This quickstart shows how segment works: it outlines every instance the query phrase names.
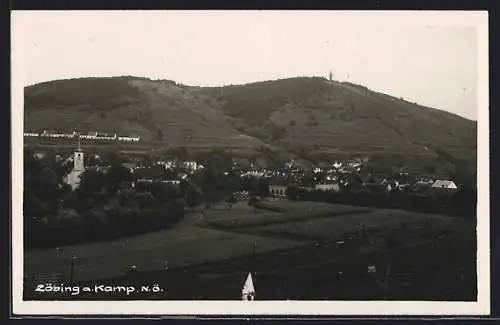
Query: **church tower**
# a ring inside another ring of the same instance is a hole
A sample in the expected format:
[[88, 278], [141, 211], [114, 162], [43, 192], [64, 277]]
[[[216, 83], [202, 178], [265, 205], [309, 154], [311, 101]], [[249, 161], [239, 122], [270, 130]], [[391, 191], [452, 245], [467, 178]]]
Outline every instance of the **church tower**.
[[74, 157], [73, 162], [74, 160], [74, 165], [73, 170], [76, 171], [82, 171], [82, 173], [85, 169], [84, 162], [84, 154], [80, 146], [80, 138], [78, 134], [78, 145], [76, 150], [74, 153]]
[[73, 168], [69, 174], [64, 177], [64, 182], [70, 186], [74, 190], [78, 188], [80, 184], [80, 176], [85, 170], [84, 158], [84, 154], [80, 146], [80, 136], [78, 133], [78, 144], [77, 148], [74, 153], [73, 158]]
[[333, 76], [332, 71], [330, 71], [329, 76], [329, 80], [330, 82], [333, 81]]

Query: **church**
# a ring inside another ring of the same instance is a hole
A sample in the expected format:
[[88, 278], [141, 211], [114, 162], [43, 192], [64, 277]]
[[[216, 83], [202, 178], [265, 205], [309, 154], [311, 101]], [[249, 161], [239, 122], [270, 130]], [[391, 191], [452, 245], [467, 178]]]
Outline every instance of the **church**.
[[84, 154], [80, 147], [80, 139], [78, 139], [78, 146], [75, 152], [74, 151], [73, 164], [73, 168], [69, 174], [64, 177], [64, 182], [69, 185], [70, 185], [73, 190], [77, 189], [79, 187], [80, 181], [80, 175], [85, 171], [84, 158]]

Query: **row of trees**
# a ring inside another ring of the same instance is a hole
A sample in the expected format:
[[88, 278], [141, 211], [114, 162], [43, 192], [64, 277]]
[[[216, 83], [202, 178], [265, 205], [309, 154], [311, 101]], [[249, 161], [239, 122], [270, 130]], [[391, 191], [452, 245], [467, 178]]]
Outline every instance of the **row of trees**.
[[[205, 208], [209, 208], [213, 203], [224, 201], [230, 205], [236, 203], [231, 193], [244, 190], [249, 191], [251, 195], [264, 197], [269, 195], [268, 185], [265, 181], [254, 178], [242, 178], [238, 175], [225, 175], [222, 168], [228, 160], [218, 156], [214, 163], [200, 170], [178, 185], [164, 184], [160, 182], [145, 183], [137, 182], [134, 175], [127, 169], [121, 166], [119, 157], [108, 157], [111, 167], [104, 173], [96, 169], [88, 169], [82, 174], [79, 188], [75, 192], [62, 182], [63, 177], [72, 167], [58, 164], [52, 155], [48, 155], [41, 159], [34, 158], [32, 152], [26, 151], [24, 162], [24, 217], [25, 243], [28, 248], [46, 247], [77, 243], [88, 241], [103, 240], [155, 230], [171, 226], [180, 220], [185, 215], [185, 207], [192, 209], [205, 203]], [[205, 162], [210, 163], [210, 155]]]
[[367, 189], [356, 191], [349, 191], [345, 190], [337, 193], [332, 191], [324, 191], [318, 190], [308, 191], [296, 186], [289, 186], [286, 193], [288, 198], [292, 200], [318, 201], [360, 206], [396, 209], [403, 209], [413, 211], [431, 213], [440, 213], [475, 218], [476, 214], [477, 191], [475, 187], [465, 184], [456, 192], [430, 191], [426, 193], [419, 193], [402, 191], [386, 192], [373, 192]]
[[30, 153], [25, 154], [24, 179], [24, 218], [25, 244], [27, 248], [47, 247], [78, 243], [86, 241], [105, 240], [160, 229], [173, 225], [183, 217], [186, 204], [196, 205], [199, 201], [199, 194], [193, 186], [185, 186], [181, 188], [168, 184], [154, 183], [132, 188], [134, 177], [127, 169], [118, 164], [112, 165], [106, 173], [93, 169], [86, 170], [81, 176], [80, 187], [74, 192], [61, 181], [66, 171], [55, 163], [51, 156], [41, 159], [35, 159]]

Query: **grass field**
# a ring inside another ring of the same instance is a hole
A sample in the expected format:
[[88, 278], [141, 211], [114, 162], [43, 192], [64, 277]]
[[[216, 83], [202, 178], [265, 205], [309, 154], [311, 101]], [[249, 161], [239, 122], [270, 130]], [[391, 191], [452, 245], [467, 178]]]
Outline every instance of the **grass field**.
[[[425, 223], [431, 223], [433, 227], [425, 227], [426, 232], [419, 233], [420, 237], [434, 236], [441, 231], [446, 230], [453, 219], [451, 217], [437, 216], [430, 217], [426, 215], [401, 211], [375, 210], [356, 213], [333, 213], [318, 220], [318, 218], [303, 219], [295, 222], [281, 223], [272, 223], [251, 229], [251, 233], [258, 234], [265, 234], [281, 238], [309, 238], [313, 240], [331, 240], [335, 239], [340, 240], [355, 234], [362, 230], [363, 225], [367, 231], [382, 231], [385, 233], [401, 230], [403, 232], [413, 234], [415, 231], [424, 230], [421, 225]], [[412, 232], [406, 231], [405, 227], [412, 228]]]
[[275, 250], [292, 247], [301, 244], [299, 242], [240, 234], [191, 226], [180, 226], [175, 228], [138, 236], [106, 242], [85, 244], [38, 251], [30, 251], [25, 253], [25, 275], [30, 278], [38, 274], [55, 274], [64, 279], [69, 276], [70, 258], [74, 253], [77, 257], [75, 268], [74, 279], [79, 281], [118, 276], [126, 272], [131, 265], [136, 265], [138, 269], [145, 270], [162, 269], [166, 260], [170, 267], [176, 267], [244, 255], [252, 254], [252, 246], [255, 241], [261, 251]]
[[[38, 296], [32, 292], [33, 276], [41, 274], [56, 274], [62, 279], [67, 279], [71, 253], [78, 256], [75, 266], [75, 281], [86, 284], [158, 283], [168, 288], [169, 296], [142, 295], [136, 299], [239, 299], [239, 292], [247, 272], [253, 271], [259, 299], [387, 299], [475, 300], [475, 227], [466, 220], [444, 216], [419, 214], [393, 210], [369, 209], [323, 203], [276, 201], [271, 203], [286, 208], [285, 212], [255, 211], [244, 202], [237, 203], [230, 211], [222, 204], [208, 211], [203, 218], [199, 212], [192, 212], [173, 229], [114, 241], [65, 247], [59, 249], [26, 252], [25, 257], [25, 299], [52, 299], [45, 296]], [[388, 264], [390, 259], [393, 273], [390, 289], [383, 285], [381, 275]], [[78, 299], [135, 299], [132, 297], [89, 296], [78, 296]], [[133, 276], [123, 274], [133, 263], [141, 272]], [[376, 276], [367, 274], [366, 267], [375, 263], [379, 270]], [[386, 248], [383, 242], [389, 236], [396, 239], [395, 247]], [[359, 223], [365, 224], [366, 232], [360, 235]], [[168, 260], [169, 272], [163, 271], [164, 260]], [[61, 299], [75, 299], [75, 296], [57, 297]]]
[[363, 213], [371, 210], [359, 208], [343, 205], [335, 205], [326, 203], [298, 202], [290, 202], [283, 199], [278, 201], [268, 201], [264, 203], [268, 206], [285, 208], [286, 212], [275, 212], [261, 209], [257, 210], [248, 207], [245, 202], [241, 202], [230, 209], [221, 209], [209, 211], [202, 220], [198, 223], [199, 226], [226, 229], [243, 228], [274, 224], [288, 223], [293, 221], [310, 220], [338, 215]]

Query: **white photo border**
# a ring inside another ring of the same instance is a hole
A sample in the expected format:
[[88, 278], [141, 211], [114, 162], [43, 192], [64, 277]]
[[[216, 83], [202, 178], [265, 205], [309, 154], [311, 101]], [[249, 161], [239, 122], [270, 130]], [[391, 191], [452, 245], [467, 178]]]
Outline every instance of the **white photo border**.
[[[50, 11], [11, 11], [11, 31], [12, 99], [11, 118], [12, 132], [12, 304], [12, 314], [17, 315], [184, 315], [233, 315], [334, 316], [377, 315], [381, 316], [396, 315], [490, 315], [490, 264], [489, 137], [488, 11], [334, 11], [339, 19], [349, 20], [349, 23], [409, 24], [416, 23], [432, 26], [469, 26], [478, 28], [478, 72], [477, 187], [478, 202], [477, 207], [477, 265], [478, 293], [476, 302], [388, 301], [199, 301], [22, 301], [23, 279], [23, 220], [22, 216], [23, 184], [23, 76], [23, 49], [21, 43], [26, 21], [34, 14], [55, 14]], [[108, 11], [109, 14], [117, 14], [117, 11]], [[64, 11], [57, 11], [62, 15], [68, 13]]]

